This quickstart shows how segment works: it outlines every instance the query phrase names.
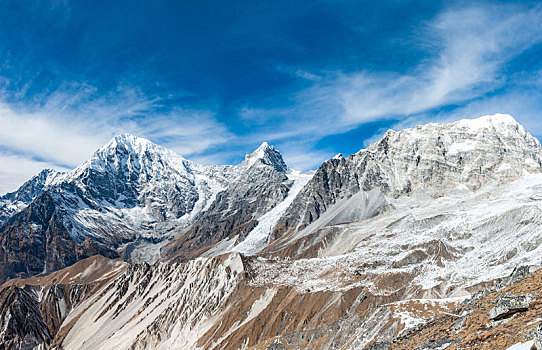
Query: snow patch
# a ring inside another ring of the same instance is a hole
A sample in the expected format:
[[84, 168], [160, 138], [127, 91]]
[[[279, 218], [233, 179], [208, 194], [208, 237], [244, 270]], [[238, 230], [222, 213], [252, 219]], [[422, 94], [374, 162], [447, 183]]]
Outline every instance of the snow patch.
[[507, 348], [506, 350], [530, 350], [531, 348], [534, 344], [534, 340], [533, 340], [522, 343], [517, 343]]
[[248, 234], [244, 241], [231, 249], [231, 251], [236, 251], [248, 255], [252, 255], [260, 251], [265, 248], [269, 241], [269, 236], [281, 218], [297, 196], [301, 190], [313, 176], [296, 171], [292, 171], [292, 173], [287, 174], [288, 178], [293, 181], [287, 196], [283, 201], [279, 203], [271, 210], [259, 218], [257, 226]]

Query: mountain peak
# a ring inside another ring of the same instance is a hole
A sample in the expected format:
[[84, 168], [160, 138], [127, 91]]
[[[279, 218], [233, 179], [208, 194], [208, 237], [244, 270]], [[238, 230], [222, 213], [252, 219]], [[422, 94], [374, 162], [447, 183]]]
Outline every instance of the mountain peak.
[[487, 115], [473, 119], [466, 119], [460, 120], [451, 124], [454, 125], [464, 127], [477, 130], [477, 129], [490, 128], [516, 128], [521, 126], [511, 115], [507, 114], [502, 114], [498, 113], [493, 115]]
[[254, 164], [261, 164], [268, 165], [274, 167], [276, 171], [283, 172], [287, 172], [289, 169], [283, 159], [281, 154], [274, 146], [270, 145], [266, 142], [262, 142], [262, 143], [255, 151], [250, 154], [246, 154], [245, 161], [241, 164], [246, 164], [250, 166]]
[[148, 139], [127, 133], [123, 133], [115, 136], [106, 144], [97, 151], [95, 155], [99, 157], [109, 154], [114, 154], [119, 152], [119, 150], [123, 153], [135, 154], [139, 157], [145, 157], [145, 154], [159, 154], [163, 157], [166, 157], [179, 162], [187, 161], [182, 156], [169, 149], [154, 143]]
[[47, 168], [41, 171], [36, 175], [27, 181], [22, 185], [15, 191], [8, 193], [3, 196], [0, 196], [0, 199], [17, 200], [25, 203], [29, 203], [36, 197], [43, 192], [43, 190], [52, 185], [56, 181], [62, 178], [66, 174], [53, 169]]
[[116, 148], [120, 146], [125, 148], [138, 149], [147, 148], [152, 145], [153, 146], [160, 147], [160, 146], [153, 144], [150, 140], [127, 133], [119, 134], [114, 136], [103, 148], [107, 149], [108, 148]]
[[[395, 132], [391, 131], [387, 132], [382, 139], [356, 154], [361, 157], [368, 152], [373, 154], [380, 160], [378, 166], [389, 176], [388, 185], [392, 188], [409, 191], [415, 187], [436, 189], [437, 190], [454, 187], [461, 184], [475, 191], [488, 181], [503, 183], [519, 178], [526, 171], [530, 173], [542, 172], [542, 159], [540, 142], [530, 134], [510, 115], [496, 114], [473, 119], [465, 119], [450, 123], [431, 123]], [[395, 169], [402, 169], [401, 173], [394, 174]]]
[[511, 115], [505, 114], [493, 114], [471, 119], [463, 119], [458, 121], [447, 123], [429, 123], [397, 131], [390, 129], [386, 132], [381, 140], [375, 143], [388, 142], [387, 139], [402, 140], [410, 140], [410, 142], [433, 139], [443, 136], [442, 141], [446, 143], [470, 143], [474, 146], [475, 142], [480, 141], [481, 143], [494, 141], [496, 147], [503, 146], [499, 143], [502, 137], [511, 138], [516, 142], [525, 142], [535, 144], [539, 142], [523, 128]]

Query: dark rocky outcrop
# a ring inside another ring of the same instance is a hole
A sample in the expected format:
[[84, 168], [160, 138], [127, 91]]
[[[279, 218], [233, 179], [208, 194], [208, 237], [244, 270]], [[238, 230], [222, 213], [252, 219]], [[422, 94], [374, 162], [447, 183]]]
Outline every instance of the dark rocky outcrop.
[[[0, 245], [4, 248], [0, 250], [0, 283], [9, 278], [33, 276], [45, 272], [51, 272], [69, 266], [82, 259], [99, 254], [112, 258], [118, 257], [118, 253], [109, 245], [89, 237], [84, 237], [79, 241], [71, 235], [74, 223], [68, 218], [70, 217], [59, 200], [60, 193], [48, 191], [42, 194], [27, 207], [9, 219], [0, 229]], [[109, 241], [118, 244], [122, 244], [122, 236]]]

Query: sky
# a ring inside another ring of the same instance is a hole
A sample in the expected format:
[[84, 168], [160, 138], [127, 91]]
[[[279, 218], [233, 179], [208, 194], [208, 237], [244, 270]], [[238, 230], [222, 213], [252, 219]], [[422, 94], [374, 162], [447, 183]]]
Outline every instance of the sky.
[[223, 1], [202, 1], [0, 0], [0, 194], [13, 190], [44, 168], [71, 169], [82, 163], [117, 133], [132, 133], [169, 148], [196, 162], [219, 164], [237, 164], [264, 141], [276, 146], [292, 168], [302, 170], [314, 169], [337, 153], [352, 154], [374, 142], [389, 128], [397, 130], [429, 122], [445, 122], [497, 113], [510, 113], [535, 136], [542, 137], [542, 59], [542, 5], [535, 2], [465, 1]]

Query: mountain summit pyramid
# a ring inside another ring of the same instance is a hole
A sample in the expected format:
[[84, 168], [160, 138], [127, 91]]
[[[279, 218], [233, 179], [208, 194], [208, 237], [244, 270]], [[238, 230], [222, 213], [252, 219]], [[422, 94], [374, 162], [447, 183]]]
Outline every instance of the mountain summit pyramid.
[[275, 170], [281, 172], [286, 172], [290, 170], [284, 161], [281, 154], [275, 147], [271, 146], [266, 142], [263, 142], [254, 152], [245, 156], [245, 161], [242, 163], [249, 164], [253, 164], [258, 161], [263, 164], [272, 166]]

